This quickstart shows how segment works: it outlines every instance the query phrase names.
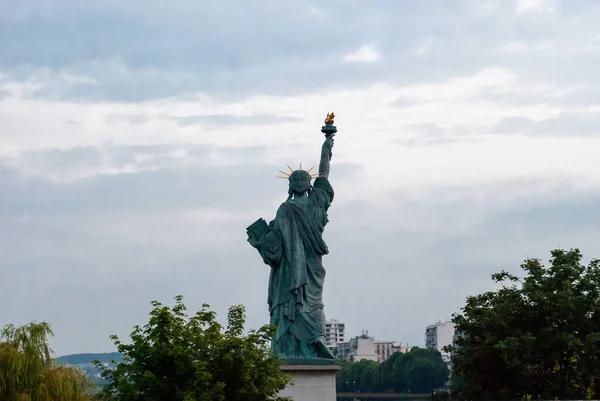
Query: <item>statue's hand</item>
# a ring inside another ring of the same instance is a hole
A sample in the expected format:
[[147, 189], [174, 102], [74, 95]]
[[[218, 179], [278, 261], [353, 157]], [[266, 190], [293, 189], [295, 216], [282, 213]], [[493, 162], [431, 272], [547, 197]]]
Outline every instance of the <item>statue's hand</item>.
[[247, 239], [250, 244], [255, 248], [260, 248], [261, 244], [260, 240], [255, 239], [255, 238], [250, 237]]
[[332, 135], [327, 136], [325, 140], [323, 145], [323, 149], [327, 151], [327, 152], [331, 152], [332, 149], [334, 144], [334, 138], [335, 134], [330, 134]]
[[258, 249], [260, 246], [260, 241], [263, 236], [268, 232], [268, 226], [264, 219], [260, 218], [247, 228], [248, 242], [254, 247]]

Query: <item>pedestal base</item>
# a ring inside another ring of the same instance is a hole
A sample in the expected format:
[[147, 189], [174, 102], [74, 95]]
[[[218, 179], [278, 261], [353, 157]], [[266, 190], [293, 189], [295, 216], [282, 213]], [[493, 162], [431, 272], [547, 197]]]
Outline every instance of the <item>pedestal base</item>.
[[294, 401], [336, 401], [336, 387], [335, 372], [342, 369], [339, 365], [332, 364], [324, 365], [305, 365], [298, 364], [294, 365], [285, 365], [281, 366], [281, 370], [291, 375], [292, 381], [283, 391], [278, 394], [279, 397], [288, 397]]

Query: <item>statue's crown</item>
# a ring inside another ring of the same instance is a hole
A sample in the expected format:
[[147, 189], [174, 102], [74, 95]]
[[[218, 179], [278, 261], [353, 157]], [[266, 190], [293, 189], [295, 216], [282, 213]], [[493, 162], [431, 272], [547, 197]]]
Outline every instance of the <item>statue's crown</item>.
[[302, 167], [302, 163], [300, 163], [299, 168], [296, 170], [292, 169], [288, 164], [287, 166], [290, 172], [281, 171], [283, 170], [278, 170], [279, 172], [283, 174], [284, 175], [277, 178], [289, 179], [290, 176], [296, 171], [304, 171], [312, 178], [310, 179], [315, 178], [319, 176], [319, 174], [318, 173], [314, 174], [310, 172], [314, 169], [314, 166], [307, 170], [303, 170]]

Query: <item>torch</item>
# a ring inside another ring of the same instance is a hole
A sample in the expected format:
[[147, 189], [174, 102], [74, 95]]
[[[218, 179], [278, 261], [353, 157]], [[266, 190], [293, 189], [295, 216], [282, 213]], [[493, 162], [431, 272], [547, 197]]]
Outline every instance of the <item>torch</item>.
[[[327, 139], [333, 136], [334, 136], [337, 131], [337, 129], [335, 125], [333, 125], [335, 116], [333, 112], [329, 112], [331, 113], [328, 113], [325, 120], [324, 121], [325, 125], [321, 127], [321, 132], [325, 134], [325, 138]], [[332, 154], [332, 152], [331, 151], [329, 157], [331, 161]]]

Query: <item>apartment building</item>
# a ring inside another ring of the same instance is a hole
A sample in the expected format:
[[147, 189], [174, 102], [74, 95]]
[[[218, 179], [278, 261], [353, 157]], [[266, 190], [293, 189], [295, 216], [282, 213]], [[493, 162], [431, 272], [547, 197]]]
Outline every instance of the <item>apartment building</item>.
[[439, 321], [427, 326], [425, 332], [425, 347], [428, 348], [440, 351], [445, 362], [450, 363], [450, 354], [442, 350], [445, 346], [453, 344], [454, 332], [454, 324], [450, 321], [443, 322]]
[[390, 341], [383, 341], [377, 340], [374, 342], [375, 350], [377, 357], [377, 361], [382, 362], [388, 359], [394, 352], [398, 352], [405, 353], [410, 351], [411, 347], [402, 346], [402, 344], [398, 342]]
[[363, 334], [354, 338], [347, 342], [341, 343], [338, 346], [337, 359], [339, 359], [357, 362], [364, 359], [377, 362], [378, 358], [375, 349], [375, 342], [373, 337], [369, 337], [367, 332], [363, 332]]
[[330, 348], [334, 348], [345, 341], [345, 324], [337, 319], [326, 320], [325, 327], [325, 333], [327, 346]]

